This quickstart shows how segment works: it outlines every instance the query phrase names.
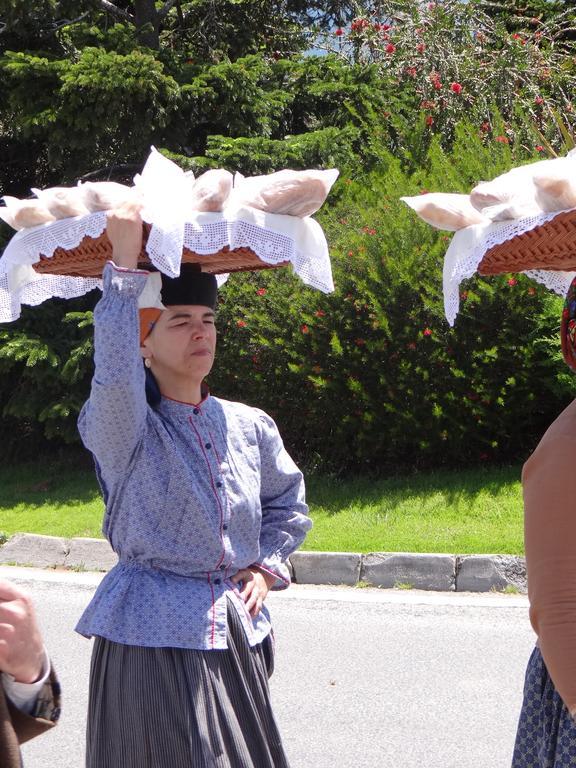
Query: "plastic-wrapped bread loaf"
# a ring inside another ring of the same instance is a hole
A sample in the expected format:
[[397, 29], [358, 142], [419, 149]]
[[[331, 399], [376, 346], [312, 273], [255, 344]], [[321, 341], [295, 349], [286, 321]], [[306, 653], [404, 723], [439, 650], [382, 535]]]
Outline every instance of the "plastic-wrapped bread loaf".
[[100, 182], [86, 182], [78, 184], [79, 197], [83, 205], [91, 212], [103, 211], [110, 210], [117, 207], [126, 201], [133, 193], [132, 188], [120, 183], [108, 181]]
[[488, 221], [471, 203], [468, 195], [452, 193], [430, 193], [416, 196], [399, 198], [417, 213], [419, 217], [429, 224], [441, 230], [455, 231], [473, 225], [485, 223]]
[[3, 199], [7, 207], [0, 207], [0, 218], [15, 230], [19, 230], [47, 223], [55, 220], [55, 218], [46, 207], [45, 205], [38, 200], [23, 200], [10, 196], [4, 196]]
[[286, 169], [265, 176], [245, 177], [238, 173], [234, 177], [234, 187], [230, 198], [236, 205], [247, 205], [271, 213], [290, 215], [300, 217], [310, 216], [322, 206], [339, 173], [337, 169], [296, 171]]
[[576, 176], [561, 170], [561, 173], [542, 173], [534, 176], [534, 184], [536, 188], [536, 200], [543, 212], [551, 212], [570, 209], [576, 207]]
[[56, 219], [60, 219], [88, 214], [89, 210], [83, 202], [79, 187], [53, 187], [43, 190], [32, 188], [34, 193]]
[[576, 158], [573, 154], [564, 157], [528, 164], [514, 168], [490, 181], [479, 183], [470, 193], [470, 201], [485, 216], [493, 221], [515, 219], [576, 207]]
[[190, 205], [193, 210], [203, 212], [217, 212], [222, 211], [227, 200], [231, 192], [233, 184], [233, 176], [229, 171], [222, 169], [210, 169], [201, 175], [195, 182], [191, 192]]

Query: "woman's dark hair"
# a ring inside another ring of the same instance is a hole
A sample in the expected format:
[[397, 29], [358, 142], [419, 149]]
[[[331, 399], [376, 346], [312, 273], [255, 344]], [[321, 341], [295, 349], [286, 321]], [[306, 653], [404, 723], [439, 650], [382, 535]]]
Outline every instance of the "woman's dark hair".
[[156, 380], [151, 370], [145, 367], [145, 389], [147, 402], [152, 407], [157, 406], [161, 399], [161, 394]]

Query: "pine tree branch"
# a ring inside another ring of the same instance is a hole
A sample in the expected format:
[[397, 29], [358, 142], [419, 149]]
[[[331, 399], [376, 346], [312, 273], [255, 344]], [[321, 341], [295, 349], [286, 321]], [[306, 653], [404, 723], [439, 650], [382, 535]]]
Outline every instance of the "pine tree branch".
[[89, 16], [90, 12], [87, 11], [78, 17], [74, 19], [64, 19], [56, 21], [51, 25], [49, 29], [42, 31], [42, 37], [45, 38], [52, 34], [56, 33], [60, 29], [78, 23], [82, 21]]
[[86, 181], [103, 179], [108, 180], [120, 177], [127, 177], [141, 170], [143, 164], [115, 164], [89, 172], [80, 177], [80, 181]]
[[162, 8], [158, 12], [158, 19], [160, 20], [164, 19], [171, 9], [175, 4], [177, 0], [167, 0], [164, 4]]
[[133, 22], [133, 18], [131, 14], [124, 10], [118, 7], [113, 3], [108, 0], [97, 0], [97, 1], [101, 8], [112, 15], [123, 20]]

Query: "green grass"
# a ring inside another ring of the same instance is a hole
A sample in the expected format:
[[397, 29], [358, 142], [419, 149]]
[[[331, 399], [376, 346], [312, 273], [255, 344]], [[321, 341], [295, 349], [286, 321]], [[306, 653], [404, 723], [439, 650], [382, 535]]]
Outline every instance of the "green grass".
[[15, 467], [3, 467], [0, 471], [0, 533], [11, 535], [17, 532], [27, 532], [67, 537], [100, 537], [103, 506], [93, 469], [73, 467], [69, 462], [58, 462], [48, 465], [45, 459], [40, 464]]
[[360, 479], [343, 481], [323, 478], [309, 478], [308, 493], [314, 525], [303, 548], [313, 550], [364, 552], [383, 551], [523, 554], [523, 531], [522, 502], [519, 467], [510, 467], [402, 476], [378, 480]]
[[[312, 476], [307, 479], [308, 498], [314, 525], [302, 549], [310, 550], [366, 552], [384, 551], [523, 554], [521, 490], [518, 467], [424, 474], [376, 479], [338, 479]], [[45, 463], [0, 469], [0, 535], [27, 532], [69, 537], [80, 536], [99, 537], [103, 506], [92, 469], [74, 467], [68, 462]]]

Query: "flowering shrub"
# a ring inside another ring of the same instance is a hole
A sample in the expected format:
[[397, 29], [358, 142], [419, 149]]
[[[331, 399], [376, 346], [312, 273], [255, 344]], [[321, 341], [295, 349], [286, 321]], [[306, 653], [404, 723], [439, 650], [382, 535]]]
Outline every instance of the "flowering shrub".
[[429, 130], [450, 139], [455, 124], [464, 117], [474, 117], [478, 124], [487, 123], [484, 133], [493, 129], [493, 107], [497, 108], [506, 123], [506, 133], [497, 140], [514, 138], [518, 108], [524, 109], [541, 131], [549, 130], [551, 109], [567, 116], [569, 124], [574, 125], [572, 96], [576, 82], [575, 45], [572, 39], [573, 17], [570, 13], [528, 17], [514, 16], [514, 21], [522, 25], [513, 32], [480, 1], [445, 0], [435, 3], [424, 3], [419, 0], [396, 0], [379, 7], [364, 2], [363, 17], [354, 19], [348, 27], [340, 27], [335, 35], [321, 34], [321, 45], [337, 52], [351, 63], [376, 64], [391, 93], [403, 92], [409, 113], [420, 113]]

